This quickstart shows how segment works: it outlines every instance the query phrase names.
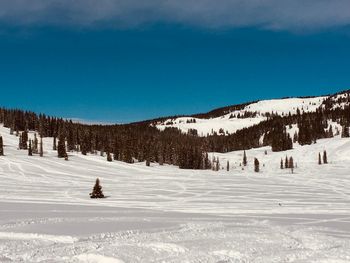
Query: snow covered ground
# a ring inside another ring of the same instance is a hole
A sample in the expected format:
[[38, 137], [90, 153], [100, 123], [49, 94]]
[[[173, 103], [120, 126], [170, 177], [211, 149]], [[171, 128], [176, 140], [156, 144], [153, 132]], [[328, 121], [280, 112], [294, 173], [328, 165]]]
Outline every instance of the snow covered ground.
[[[310, 146], [297, 146], [292, 150], [281, 153], [272, 153], [269, 148], [261, 148], [247, 151], [249, 164], [243, 171], [240, 165], [243, 153], [211, 154], [220, 159], [222, 166], [226, 167], [226, 160], [230, 161], [230, 171], [222, 170], [218, 172], [208, 171], [181, 170], [176, 167], [154, 165], [147, 167], [143, 164], [108, 163], [103, 157], [70, 153], [69, 161], [58, 159], [52, 150], [52, 139], [44, 139], [44, 157], [35, 156], [29, 157], [26, 151], [17, 150], [17, 137], [10, 135], [8, 129], [0, 127], [0, 133], [4, 138], [6, 156], [0, 158], [0, 262], [302, 262], [350, 262], [350, 138], [323, 139]], [[90, 200], [89, 194], [97, 177], [99, 177], [105, 194], [108, 198], [100, 200]], [[279, 170], [280, 159], [292, 155], [298, 167], [292, 175], [289, 169]], [[327, 149], [329, 165], [317, 165], [318, 153]], [[261, 173], [254, 173], [252, 163], [254, 156], [260, 160]]]

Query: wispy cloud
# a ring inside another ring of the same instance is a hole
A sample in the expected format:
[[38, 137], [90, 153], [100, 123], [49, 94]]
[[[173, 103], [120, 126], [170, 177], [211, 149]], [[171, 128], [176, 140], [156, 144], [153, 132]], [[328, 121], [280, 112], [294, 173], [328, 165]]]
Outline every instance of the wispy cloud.
[[83, 27], [105, 26], [112, 27], [136, 27], [140, 25], [157, 22], [172, 23], [208, 28], [226, 28], [249, 27], [253, 26], [273, 30], [317, 30], [350, 25], [350, 0], [344, 0], [144, 0], [73, 0], [0, 0], [0, 22], [18, 26], [45, 25]]

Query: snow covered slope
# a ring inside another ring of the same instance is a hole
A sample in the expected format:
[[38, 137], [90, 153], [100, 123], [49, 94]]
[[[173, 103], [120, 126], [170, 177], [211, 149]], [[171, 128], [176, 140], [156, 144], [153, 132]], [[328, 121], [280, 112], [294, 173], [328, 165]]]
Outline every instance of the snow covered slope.
[[[298, 108], [302, 112], [313, 112], [320, 107], [324, 100], [329, 97], [323, 96], [322, 97], [304, 98], [290, 98], [282, 99], [264, 100], [249, 104], [240, 110], [236, 110], [219, 117], [206, 119], [201, 118], [185, 117], [164, 120], [166, 121], [157, 122], [156, 127], [161, 130], [165, 129], [167, 127], [175, 127], [187, 133], [191, 128], [197, 130], [199, 136], [205, 136], [215, 133], [220, 134], [230, 134], [236, 132], [237, 130], [257, 124], [266, 119], [266, 115], [274, 113], [282, 116], [296, 113]], [[243, 116], [248, 113], [247, 117]]]
[[[226, 168], [226, 160], [230, 160], [230, 171], [222, 170], [218, 172], [211, 171], [181, 170], [176, 167], [152, 165], [147, 168], [144, 163], [130, 164], [118, 162], [109, 163], [103, 157], [92, 155], [85, 156], [71, 152], [68, 162], [56, 157], [56, 152], [52, 151], [52, 139], [46, 138], [44, 142], [44, 157], [35, 156], [29, 157], [26, 151], [17, 150], [17, 137], [10, 135], [8, 129], [0, 127], [0, 133], [4, 138], [6, 156], [0, 157], [0, 179], [2, 188], [0, 192], [0, 262], [303, 262], [350, 262], [350, 138], [320, 139], [317, 144], [306, 146], [297, 146], [292, 150], [274, 153], [267, 147], [247, 151], [248, 166], [243, 169], [239, 164], [242, 159], [242, 151], [223, 154], [211, 153], [219, 158], [222, 166]], [[97, 176], [100, 180], [107, 199], [91, 200], [88, 195]], [[279, 170], [280, 159], [291, 155], [298, 167], [293, 175], [289, 169]], [[327, 149], [329, 164], [317, 165], [317, 155]], [[260, 159], [261, 173], [253, 173], [253, 157]]]

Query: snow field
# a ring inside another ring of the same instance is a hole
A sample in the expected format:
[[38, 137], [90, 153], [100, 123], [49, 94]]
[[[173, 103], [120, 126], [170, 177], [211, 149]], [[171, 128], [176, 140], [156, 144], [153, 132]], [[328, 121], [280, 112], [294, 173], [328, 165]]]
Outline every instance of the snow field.
[[[70, 152], [69, 161], [58, 159], [52, 150], [52, 139], [44, 138], [44, 157], [35, 156], [29, 157], [26, 151], [17, 150], [18, 138], [9, 134], [8, 130], [0, 126], [0, 133], [4, 138], [6, 156], [0, 158], [0, 180], [3, 187], [0, 193], [0, 262], [350, 262], [350, 138], [323, 139], [310, 146], [295, 146], [293, 150], [273, 154], [269, 147], [247, 150], [248, 167], [240, 167], [243, 151], [223, 154], [211, 152], [210, 156], [219, 157], [221, 165], [226, 168], [226, 160], [230, 160], [230, 172], [223, 169], [218, 172], [208, 171], [181, 170], [173, 166], [153, 164], [147, 168], [144, 163], [130, 164], [119, 162], [108, 163], [105, 158], [93, 155], [84, 156]], [[108, 198], [100, 200], [90, 200], [89, 195], [96, 177], [100, 178], [103, 189]], [[287, 155], [293, 157], [297, 167], [292, 175], [290, 169], [279, 170], [279, 161]], [[317, 165], [318, 152], [327, 150], [329, 165]], [[253, 173], [253, 157], [259, 158], [261, 173]]]

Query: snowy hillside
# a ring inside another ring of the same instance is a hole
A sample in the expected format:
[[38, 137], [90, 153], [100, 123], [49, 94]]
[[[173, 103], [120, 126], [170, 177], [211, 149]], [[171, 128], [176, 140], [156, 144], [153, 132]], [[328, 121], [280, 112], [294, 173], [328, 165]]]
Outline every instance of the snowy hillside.
[[[271, 152], [270, 146], [246, 151], [249, 165], [242, 170], [242, 151], [223, 154], [211, 153], [210, 157], [219, 157], [222, 168], [226, 167], [226, 161], [230, 161], [230, 172], [223, 169], [218, 172], [207, 170], [181, 170], [173, 166], [153, 164], [147, 168], [144, 163], [128, 164], [121, 162], [106, 162], [105, 157], [70, 153], [69, 161], [57, 158], [57, 152], [52, 150], [52, 138], [44, 138], [44, 157], [28, 156], [26, 151], [17, 149], [18, 137], [9, 134], [9, 129], [1, 127], [0, 132], [4, 139], [5, 156], [0, 156], [0, 176], [2, 187], [0, 194], [0, 262], [350, 262], [350, 256], [350, 139], [338, 137], [318, 140], [316, 144], [305, 146], [295, 145], [295, 149], [284, 152]], [[92, 200], [88, 196], [96, 178], [100, 177], [106, 199]], [[280, 159], [292, 156], [297, 167], [292, 174], [290, 169], [280, 169]], [[328, 164], [318, 165], [318, 152], [328, 152]], [[254, 173], [252, 163], [256, 156], [260, 162], [260, 173]]]
[[[302, 114], [302, 112], [313, 112], [320, 107], [324, 100], [329, 97], [323, 96], [322, 97], [304, 98], [290, 98], [282, 99], [264, 100], [249, 104], [240, 110], [236, 110], [215, 118], [205, 118], [183, 117], [165, 120], [157, 123], [156, 126], [158, 129], [163, 130], [167, 127], [175, 127], [187, 133], [191, 128], [197, 130], [198, 135], [201, 136], [211, 135], [215, 132], [218, 134], [231, 134], [240, 129], [252, 126], [266, 120], [267, 114], [277, 114], [283, 116], [296, 113], [298, 108]], [[249, 117], [244, 117], [246, 113]], [[248, 115], [253, 114], [253, 116]]]

